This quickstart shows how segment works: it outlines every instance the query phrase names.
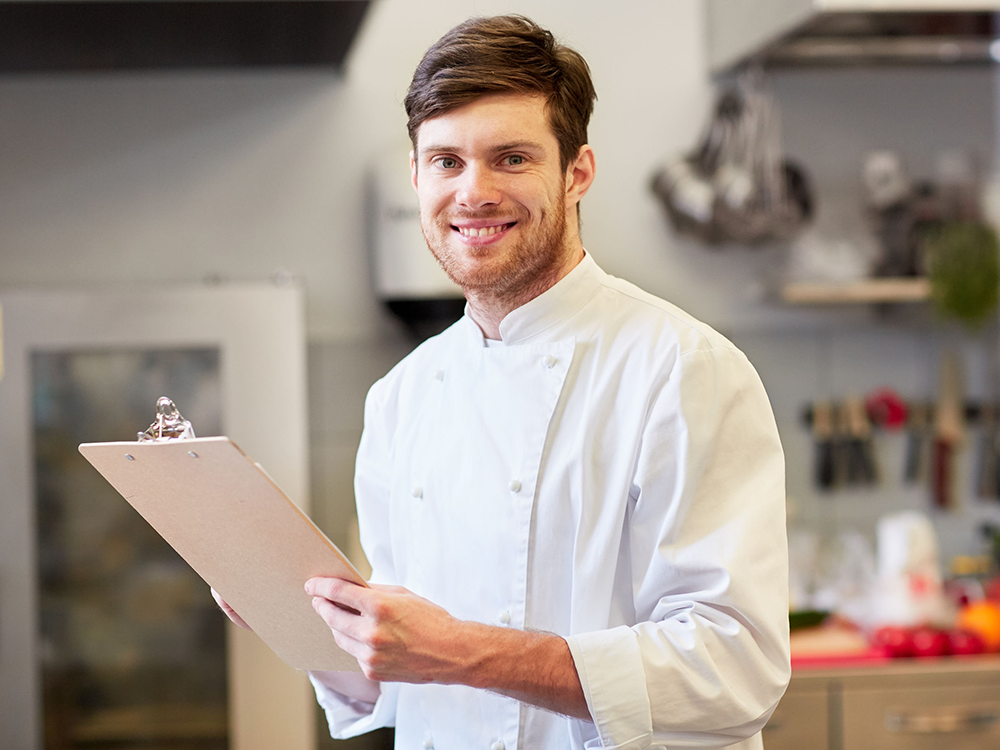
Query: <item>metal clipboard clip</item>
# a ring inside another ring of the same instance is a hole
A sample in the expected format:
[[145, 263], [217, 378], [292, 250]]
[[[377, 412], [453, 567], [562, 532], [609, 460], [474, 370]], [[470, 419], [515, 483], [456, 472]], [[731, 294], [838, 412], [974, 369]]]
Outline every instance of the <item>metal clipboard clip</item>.
[[160, 442], [170, 440], [192, 439], [196, 437], [191, 423], [183, 418], [172, 400], [167, 397], [160, 397], [157, 401], [155, 421], [143, 432], [138, 433], [138, 442]]

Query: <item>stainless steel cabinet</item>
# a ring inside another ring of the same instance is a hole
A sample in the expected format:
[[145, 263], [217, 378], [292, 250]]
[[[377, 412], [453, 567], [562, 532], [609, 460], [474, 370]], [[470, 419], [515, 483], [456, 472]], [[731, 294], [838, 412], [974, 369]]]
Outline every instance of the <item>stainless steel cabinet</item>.
[[794, 672], [788, 691], [763, 732], [766, 750], [991, 750], [1000, 746], [1000, 657], [975, 657], [958, 659], [905, 660], [882, 666], [851, 669], [806, 670]]
[[764, 729], [763, 737], [766, 750], [803, 749], [809, 748], [824, 749], [829, 747], [828, 729], [829, 725], [828, 706], [828, 696], [827, 691], [814, 689], [797, 690], [793, 683]]

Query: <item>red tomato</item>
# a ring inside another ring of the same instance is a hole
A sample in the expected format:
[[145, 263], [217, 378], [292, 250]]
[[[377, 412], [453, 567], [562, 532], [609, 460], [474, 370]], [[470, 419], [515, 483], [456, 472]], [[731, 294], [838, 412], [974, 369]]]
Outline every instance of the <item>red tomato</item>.
[[914, 655], [914, 645], [912, 633], [910, 629], [898, 626], [884, 626], [875, 631], [873, 638], [874, 645], [889, 657], [907, 657]]
[[986, 645], [982, 638], [973, 632], [959, 629], [948, 631], [949, 647], [951, 653], [957, 655], [970, 655], [984, 653], [986, 650]]
[[913, 654], [918, 657], [937, 657], [949, 653], [949, 635], [943, 631], [926, 626], [915, 629], [912, 634]]

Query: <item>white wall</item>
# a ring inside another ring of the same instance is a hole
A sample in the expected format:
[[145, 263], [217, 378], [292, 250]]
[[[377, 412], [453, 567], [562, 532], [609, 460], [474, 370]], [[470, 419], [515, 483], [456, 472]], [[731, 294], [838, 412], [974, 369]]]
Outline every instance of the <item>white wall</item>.
[[[310, 293], [310, 329], [313, 339], [340, 340], [371, 336], [380, 330], [376, 305], [368, 291], [363, 192], [365, 170], [385, 148], [407, 153], [401, 100], [414, 66], [428, 44], [453, 24], [471, 14], [509, 11], [509, 3], [437, 1], [429, 13], [427, 3], [377, 0], [364, 23], [343, 76], [327, 72], [146, 73], [101, 75], [9, 76], [0, 79], [0, 281], [4, 286], [78, 282], [262, 277], [281, 267], [306, 277]], [[591, 133], [600, 155], [601, 178], [588, 201], [586, 235], [596, 254], [617, 270], [659, 280], [657, 292], [687, 286], [665, 262], [661, 218], [645, 187], [656, 159], [689, 143], [700, 126], [710, 93], [703, 70], [700, 7], [696, 0], [662, 3], [549, 2], [519, 2], [516, 9], [552, 26], [590, 59], [601, 98]]]
[[[675, 235], [646, 186], [657, 165], [694, 145], [715, 93], [704, 69], [703, 18], [699, 0], [664, 1], [528, 0], [517, 2], [375, 0], [342, 74], [320, 71], [0, 76], [0, 286], [267, 277], [280, 267], [303, 277], [308, 285], [312, 372], [314, 486], [335, 538], [349, 512], [351, 455], [356, 444], [364, 389], [401, 350], [397, 329], [370, 292], [364, 196], [366, 169], [386, 150], [406, 151], [402, 98], [414, 66], [426, 47], [451, 25], [473, 14], [515, 11], [530, 15], [585, 54], [593, 70], [599, 98], [590, 136], [598, 157], [598, 179], [583, 207], [585, 244], [605, 268], [670, 299], [725, 331], [752, 354], [772, 398], [789, 456], [789, 489], [810, 519], [865, 525], [892, 503], [922, 504], [924, 499], [888, 483], [882, 501], [866, 502], [864, 494], [833, 500], [819, 498], [809, 483], [810, 444], [796, 416], [806, 400], [896, 383], [913, 398], [933, 392], [937, 329], [872, 323], [867, 314], [783, 309], [765, 300], [765, 284], [783, 251], [709, 250]], [[836, 229], [860, 224], [855, 181], [863, 152], [874, 147], [897, 147], [914, 167], [925, 171], [942, 148], [969, 147], [992, 160], [995, 95], [991, 71], [921, 69], [880, 73], [841, 71], [776, 75], [773, 85], [784, 113], [787, 150], [811, 169], [819, 191], [821, 226]], [[966, 343], [973, 386], [984, 394], [992, 387], [982, 367], [994, 339]], [[949, 540], [950, 551], [972, 544], [968, 514]]]

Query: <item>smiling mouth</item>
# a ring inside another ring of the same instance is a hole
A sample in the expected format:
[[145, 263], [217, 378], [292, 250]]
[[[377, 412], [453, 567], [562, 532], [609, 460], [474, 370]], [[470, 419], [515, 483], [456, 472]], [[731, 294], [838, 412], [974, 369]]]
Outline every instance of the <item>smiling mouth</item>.
[[516, 222], [511, 223], [482, 227], [462, 227], [453, 225], [453, 229], [459, 232], [462, 236], [471, 238], [491, 236], [504, 231], [514, 226]]

